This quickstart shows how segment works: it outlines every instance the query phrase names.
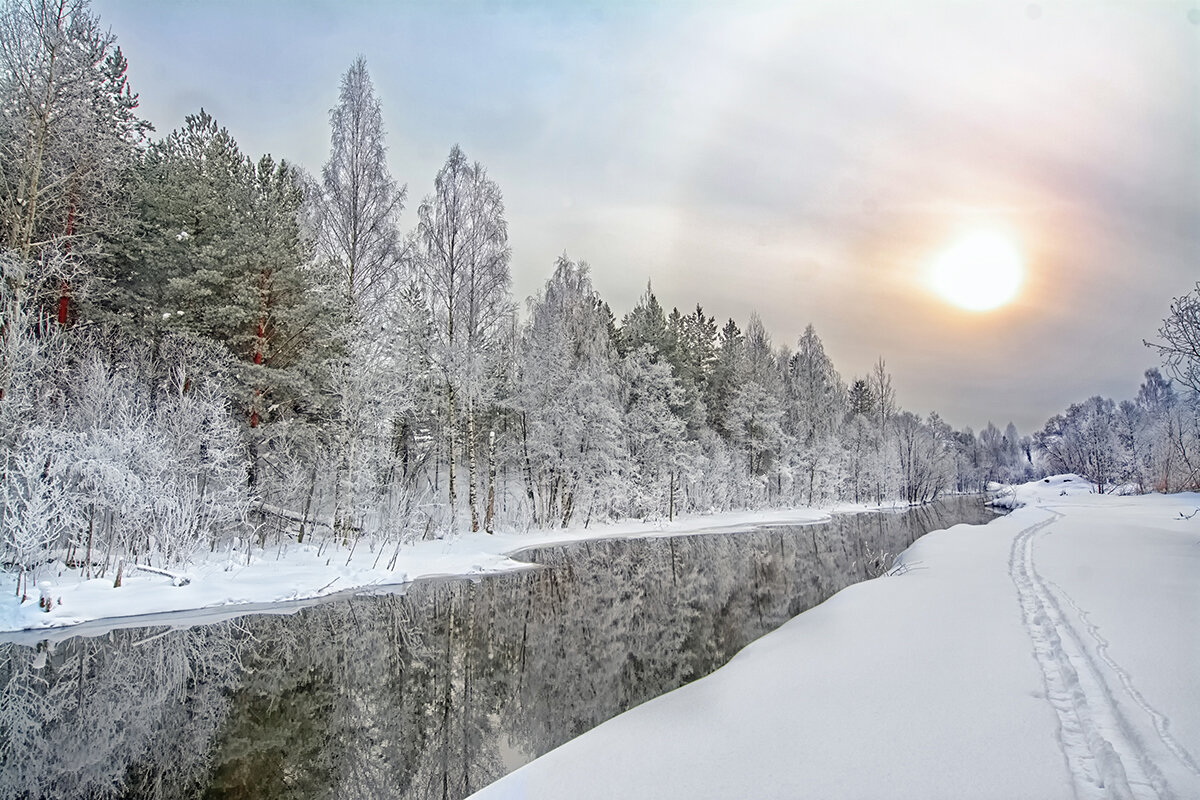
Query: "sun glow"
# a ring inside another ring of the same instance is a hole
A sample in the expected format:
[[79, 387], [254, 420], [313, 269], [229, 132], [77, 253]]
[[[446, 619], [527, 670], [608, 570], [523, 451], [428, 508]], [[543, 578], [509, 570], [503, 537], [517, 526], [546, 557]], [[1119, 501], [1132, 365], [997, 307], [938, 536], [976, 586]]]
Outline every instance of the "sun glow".
[[951, 304], [970, 311], [990, 311], [1010, 302], [1020, 289], [1024, 276], [1022, 258], [1008, 237], [993, 231], [976, 231], [961, 237], [935, 259], [929, 273], [931, 287]]

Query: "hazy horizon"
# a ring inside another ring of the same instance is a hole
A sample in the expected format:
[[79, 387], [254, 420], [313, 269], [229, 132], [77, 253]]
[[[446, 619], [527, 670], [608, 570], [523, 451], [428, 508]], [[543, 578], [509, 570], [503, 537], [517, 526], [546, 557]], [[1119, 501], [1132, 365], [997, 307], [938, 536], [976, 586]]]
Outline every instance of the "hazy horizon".
[[[1190, 4], [807, 4], [798, 10], [781, 3], [683, 4], [420, 3], [397, 5], [322, 2], [174, 3], [98, 0], [93, 5], [128, 57], [131, 87], [141, 95], [141, 111], [164, 136], [202, 106], [232, 132], [246, 154], [273, 153], [318, 174], [328, 152], [328, 110], [336, 103], [339, 78], [358, 53], [365, 56], [384, 109], [392, 174], [409, 187], [406, 226], [454, 142], [486, 166], [505, 194], [517, 302], [538, 291], [562, 252], [591, 264], [594, 282], [619, 319], [651, 282], [662, 304], [744, 322], [756, 310], [777, 343], [790, 345], [813, 323], [845, 380], [864, 373], [882, 355], [893, 374], [900, 404], [922, 414], [935, 410], [956, 427], [1014, 422], [1026, 434], [1066, 406], [1096, 393], [1129, 398], [1156, 357], [1141, 341], [1153, 337], [1173, 297], [1193, 288], [1200, 227], [1200, 13]], [[1003, 230], [1026, 259], [1027, 278], [1014, 303], [982, 314], [954, 309], [925, 285], [924, 270], [961, 232], [978, 227]]]

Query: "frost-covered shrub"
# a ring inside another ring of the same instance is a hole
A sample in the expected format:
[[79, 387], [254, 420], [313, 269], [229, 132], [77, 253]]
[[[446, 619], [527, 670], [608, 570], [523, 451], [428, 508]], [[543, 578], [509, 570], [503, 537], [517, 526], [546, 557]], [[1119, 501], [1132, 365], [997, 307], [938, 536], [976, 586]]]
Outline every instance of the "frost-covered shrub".
[[65, 477], [70, 466], [71, 454], [68, 438], [62, 431], [40, 425], [34, 425], [19, 433], [7, 451], [0, 491], [0, 502], [3, 506], [2, 527], [3, 534], [4, 562], [15, 566], [25, 580], [18, 585], [18, 592], [26, 595], [30, 578], [36, 579], [37, 567], [48, 558], [51, 549], [79, 524], [78, 507], [69, 491], [65, 491]]
[[[37, 369], [15, 375], [10, 405], [0, 406], [0, 416], [25, 409], [4, 441], [4, 469], [0, 476], [0, 495], [5, 505], [0, 521], [5, 561], [27, 572], [53, 556], [81, 566], [90, 574], [121, 557], [146, 558], [166, 564], [182, 563], [202, 544], [213, 546], [220, 537], [238, 533], [245, 521], [249, 500], [245, 487], [246, 451], [210, 359], [196, 358], [206, 350], [167, 339], [155, 355], [145, 348], [105, 355], [96, 342], [77, 341], [71, 346], [80, 357], [58, 361], [59, 374], [53, 377]], [[21, 398], [37, 397], [42, 386], [65, 377], [67, 386], [59, 402], [38, 404]], [[34, 339], [24, 345], [33, 352], [60, 344]]]

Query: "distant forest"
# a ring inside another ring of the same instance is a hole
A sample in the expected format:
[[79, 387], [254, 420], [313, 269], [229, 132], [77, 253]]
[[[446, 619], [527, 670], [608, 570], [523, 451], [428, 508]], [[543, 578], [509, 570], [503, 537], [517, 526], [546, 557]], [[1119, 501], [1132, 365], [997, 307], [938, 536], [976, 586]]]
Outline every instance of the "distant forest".
[[[140, 116], [121, 49], [85, 0], [34, 0], [6, 4], [0, 22], [0, 309], [0, 531], [4, 564], [25, 574], [54, 559], [94, 574], [111, 573], [121, 558], [169, 566], [233, 538], [260, 542], [277, 531], [394, 543], [461, 532], [590, 524], [625, 517], [669, 519], [676, 514], [782, 506], [930, 501], [947, 492], [979, 492], [991, 481], [1020, 481], [1051, 471], [1074, 471], [1109, 489], [1172, 490], [1197, 486], [1200, 461], [1197, 295], [1176, 299], [1157, 343], [1171, 380], [1150, 369], [1136, 398], [1122, 402], [1096, 397], [1072, 406], [1031, 436], [989, 425], [977, 433], [901, 409], [883, 359], [865, 376], [840, 376], [811, 325], [793, 346], [774, 342], [758, 318], [721, 323], [701, 307], [666, 310], [649, 286], [637, 306], [618, 318], [593, 287], [586, 263], [563, 255], [540, 292], [521, 309], [510, 294], [510, 250], [502, 191], [486, 170], [455, 145], [418, 202], [389, 174], [380, 103], [361, 57], [342, 76], [325, 168], [313, 177], [285, 160], [244, 155], [231, 133], [201, 109], [161, 139]], [[401, 231], [399, 217], [407, 202], [418, 203], [416, 228]]]

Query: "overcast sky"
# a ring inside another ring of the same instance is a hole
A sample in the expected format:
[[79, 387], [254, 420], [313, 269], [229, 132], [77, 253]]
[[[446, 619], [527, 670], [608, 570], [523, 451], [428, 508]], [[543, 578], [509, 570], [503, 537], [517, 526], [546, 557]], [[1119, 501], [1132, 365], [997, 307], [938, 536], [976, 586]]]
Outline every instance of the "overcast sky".
[[[1129, 398], [1155, 357], [1141, 342], [1154, 336], [1172, 298], [1194, 287], [1200, 268], [1200, 0], [1171, 3], [793, 3], [309, 2], [92, 0], [125, 52], [143, 113], [163, 136], [202, 106], [228, 127], [248, 155], [270, 152], [318, 173], [328, 153], [328, 118], [342, 74], [358, 53], [365, 56], [384, 109], [393, 175], [410, 188], [406, 226], [454, 142], [486, 166], [506, 196], [516, 298], [536, 293], [562, 252], [590, 263], [595, 284], [620, 318], [650, 282], [663, 305], [744, 321], [756, 310], [777, 342], [792, 344], [810, 321], [848, 381], [885, 357], [903, 406], [922, 413], [936, 409], [955, 426], [1014, 422], [1027, 433], [1068, 404], [1096, 393]], [[932, 293], [923, 277], [931, 261], [963, 232], [980, 226], [1005, 232], [1027, 259], [1027, 283], [1013, 304], [986, 314], [956, 310]]]

